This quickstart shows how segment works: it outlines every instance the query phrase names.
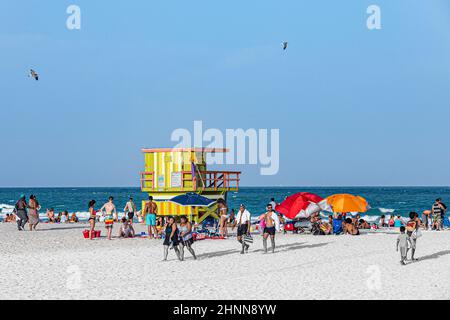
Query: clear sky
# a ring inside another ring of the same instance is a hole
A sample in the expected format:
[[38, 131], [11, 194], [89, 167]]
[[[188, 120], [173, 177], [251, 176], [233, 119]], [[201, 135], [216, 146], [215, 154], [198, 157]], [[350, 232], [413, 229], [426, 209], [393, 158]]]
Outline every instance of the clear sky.
[[[446, 0], [292, 0], [288, 1], [262, 0], [171, 0], [113, 1], [89, 0], [53, 1], [31, 0], [1, 0], [0, 5], [0, 186], [138, 186], [138, 173], [143, 167], [142, 147], [171, 147], [170, 135], [175, 128], [193, 128], [193, 120], [202, 120], [206, 128], [280, 128], [280, 172], [274, 176], [260, 176], [258, 167], [243, 166], [243, 185], [450, 185], [450, 151], [448, 138], [450, 113], [450, 3]], [[381, 6], [382, 29], [369, 31], [366, 26], [366, 9], [371, 3]], [[81, 30], [68, 30], [66, 9], [71, 3], [81, 7]], [[42, 78], [36, 82], [26, 76], [30, 68], [36, 69]], [[286, 53], [279, 45], [284, 39], [290, 42]]]

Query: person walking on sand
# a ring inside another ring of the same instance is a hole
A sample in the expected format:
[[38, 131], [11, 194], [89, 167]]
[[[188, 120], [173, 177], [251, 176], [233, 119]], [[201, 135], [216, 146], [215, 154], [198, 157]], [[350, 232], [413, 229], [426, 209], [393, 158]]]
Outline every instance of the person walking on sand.
[[241, 204], [235, 220], [232, 227], [232, 231], [237, 225], [237, 240], [242, 246], [241, 254], [248, 252], [249, 246], [250, 245], [246, 244], [243, 238], [244, 235], [249, 235], [250, 233], [250, 223], [251, 217], [250, 213], [246, 208], [244, 204]]
[[143, 213], [145, 217], [145, 222], [148, 228], [148, 238], [151, 239], [152, 237], [155, 239], [157, 238], [156, 221], [156, 216], [158, 208], [156, 203], [153, 201], [153, 197], [149, 195], [149, 201], [146, 202], [144, 206]]
[[28, 219], [29, 227], [30, 231], [36, 230], [36, 227], [39, 223], [39, 213], [38, 213], [41, 207], [38, 202], [35, 195], [30, 195], [30, 198], [28, 208], [29, 208], [28, 213]]
[[88, 221], [90, 225], [89, 236], [90, 240], [93, 240], [94, 231], [96, 222], [96, 217], [97, 219], [96, 212], [94, 207], [96, 203], [96, 201], [94, 200], [90, 200], [88, 204], [89, 217]]
[[102, 215], [104, 210], [106, 212], [104, 221], [105, 223], [105, 227], [107, 230], [107, 236], [108, 240], [111, 240], [112, 231], [114, 222], [117, 215], [116, 207], [113, 202], [114, 198], [110, 196], [107, 203], [104, 204], [99, 211]]
[[280, 223], [277, 215], [273, 210], [272, 204], [268, 204], [266, 208], [266, 213], [264, 214], [265, 226], [263, 234], [263, 241], [264, 253], [268, 253], [267, 244], [267, 239], [270, 235], [271, 240], [272, 252], [273, 254], [275, 251], [275, 232], [280, 230]]
[[192, 226], [191, 222], [189, 222], [186, 216], [182, 216], [181, 219], [179, 227], [178, 225], [180, 242], [181, 246], [180, 249], [181, 261], [185, 260], [184, 259], [184, 247], [186, 247], [193, 257], [195, 261], [197, 258], [191, 244], [195, 243], [192, 234]]
[[178, 248], [179, 238], [178, 240], [179, 235], [179, 231], [176, 223], [174, 217], [170, 216], [168, 220], [165, 231], [165, 238], [163, 243], [164, 249], [164, 257], [163, 261], [167, 261], [167, 260], [169, 249], [174, 249], [176, 253], [179, 260], [182, 261], [181, 257], [180, 252]]
[[405, 233], [406, 228], [403, 226], [400, 227], [400, 234], [397, 239], [396, 246], [396, 251], [398, 252], [400, 248], [401, 261], [399, 262], [403, 265], [406, 265], [407, 254], [408, 248], [408, 243], [409, 243], [411, 247], [411, 241], [409, 236]]
[[411, 261], [415, 261], [419, 260], [414, 257], [416, 249], [417, 240], [421, 235], [421, 233], [419, 229], [420, 225], [420, 222], [418, 213], [414, 212], [410, 212], [409, 216], [410, 220], [408, 222], [406, 228], [408, 238], [409, 236], [411, 247]]
[[128, 219], [131, 225], [133, 223], [133, 219], [135, 214], [135, 212], [137, 212], [135, 203], [134, 202], [132, 197], [130, 195], [129, 200], [126, 204], [124, 210], [124, 214], [127, 215]]
[[17, 202], [16, 201], [15, 208], [15, 213], [17, 217], [17, 226], [19, 231], [23, 231], [26, 223], [27, 223], [28, 219], [27, 210], [28, 206], [25, 195], [22, 194]]
[[432, 229], [436, 230], [437, 231], [441, 230], [442, 222], [442, 218], [445, 214], [445, 208], [442, 204], [440, 198], [438, 198], [433, 205], [431, 210], [433, 221], [433, 225]]

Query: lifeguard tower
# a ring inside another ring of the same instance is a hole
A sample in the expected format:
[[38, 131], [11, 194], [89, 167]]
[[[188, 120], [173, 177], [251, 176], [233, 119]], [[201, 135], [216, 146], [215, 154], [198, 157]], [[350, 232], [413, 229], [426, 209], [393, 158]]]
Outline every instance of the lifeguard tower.
[[209, 148], [159, 148], [157, 149], [141, 149], [145, 157], [145, 171], [140, 173], [141, 191], [147, 193], [152, 196], [158, 207], [158, 215], [167, 216], [180, 216], [185, 215], [192, 218], [195, 223], [200, 223], [209, 216], [219, 219], [216, 213], [217, 209], [217, 204], [207, 207], [186, 207], [170, 202], [173, 197], [190, 192], [194, 192], [213, 200], [218, 200], [220, 197], [226, 201], [228, 191], [237, 191], [239, 187], [240, 176], [241, 172], [233, 171], [207, 171], [206, 156], [209, 153], [227, 152], [227, 149]]

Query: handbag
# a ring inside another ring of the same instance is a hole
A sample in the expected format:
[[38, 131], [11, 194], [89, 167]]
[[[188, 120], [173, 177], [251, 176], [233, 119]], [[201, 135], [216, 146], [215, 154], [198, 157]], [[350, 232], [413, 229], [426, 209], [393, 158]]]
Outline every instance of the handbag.
[[247, 234], [243, 236], [244, 243], [247, 244], [253, 244], [253, 237], [251, 235], [247, 235]]
[[420, 229], [416, 229], [413, 233], [413, 238], [417, 239], [418, 238], [422, 237], [422, 231]]

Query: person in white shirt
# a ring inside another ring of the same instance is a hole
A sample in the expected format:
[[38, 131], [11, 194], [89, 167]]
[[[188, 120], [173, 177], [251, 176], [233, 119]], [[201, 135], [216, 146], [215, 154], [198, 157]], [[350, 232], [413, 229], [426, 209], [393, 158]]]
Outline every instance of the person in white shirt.
[[276, 203], [274, 198], [271, 198], [271, 201], [268, 203], [271, 204], [274, 212], [276, 212], [276, 207], [277, 203]]
[[264, 253], [268, 253], [267, 246], [267, 239], [270, 235], [272, 248], [272, 253], [276, 252], [275, 251], [275, 232], [280, 230], [280, 222], [278, 216], [273, 210], [272, 204], [269, 203], [267, 206], [267, 211], [264, 215], [265, 222], [265, 226], [263, 234], [263, 241]]
[[234, 229], [237, 223], [238, 228], [237, 229], [237, 239], [239, 243], [241, 243], [242, 247], [241, 254], [248, 252], [249, 245], [244, 242], [243, 237], [245, 235], [250, 233], [250, 229], [251, 217], [250, 213], [246, 208], [244, 204], [242, 204], [241, 203], [239, 212], [237, 214], [235, 221], [234, 221], [232, 229]]
[[131, 225], [133, 222], [134, 215], [137, 210], [136, 211], [136, 206], [134, 202], [132, 197], [130, 195], [129, 200], [126, 204], [126, 205], [124, 209], [124, 214], [128, 216], [128, 219]]

